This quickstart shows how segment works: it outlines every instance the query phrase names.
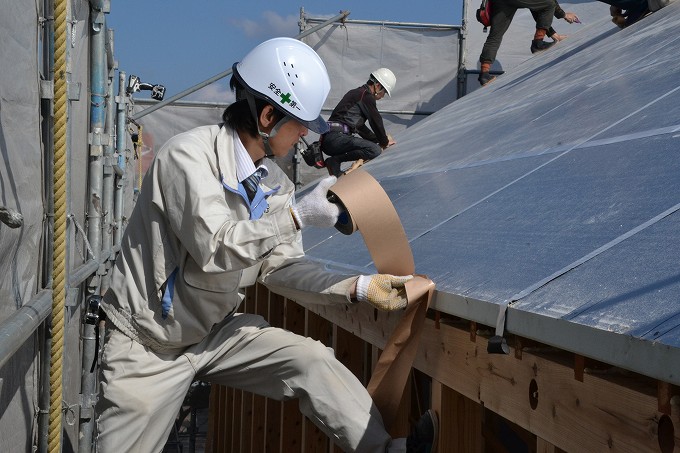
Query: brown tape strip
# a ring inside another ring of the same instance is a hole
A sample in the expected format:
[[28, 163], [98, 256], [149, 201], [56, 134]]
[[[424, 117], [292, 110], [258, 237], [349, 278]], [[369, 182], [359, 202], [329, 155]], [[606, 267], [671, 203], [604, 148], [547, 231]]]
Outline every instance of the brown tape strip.
[[386, 427], [389, 431], [396, 417], [403, 392], [407, 383], [411, 368], [417, 352], [421, 332], [426, 314], [435, 286], [434, 282], [424, 276], [417, 276], [406, 284], [409, 302], [405, 312], [389, 339], [376, 365], [367, 388], [380, 412]]
[[415, 271], [414, 259], [405, 233], [397, 213], [389, 198], [380, 185], [371, 175], [360, 168], [342, 177], [329, 189], [338, 197], [349, 213], [353, 224], [353, 231], [359, 230], [362, 235], [376, 268], [379, 272], [394, 275], [412, 275]]
[[[352, 231], [359, 230], [379, 273], [398, 275], [411, 275], [415, 273], [415, 266], [412, 252], [398, 215], [391, 201], [378, 182], [369, 174], [361, 169], [357, 169], [338, 179], [337, 183], [330, 189], [342, 203], [349, 213], [353, 224]], [[376, 365], [367, 388], [380, 412], [388, 431], [395, 419], [404, 389], [418, 348], [418, 344], [425, 317], [435, 286], [427, 277], [417, 275], [405, 285], [409, 304], [388, 341]]]

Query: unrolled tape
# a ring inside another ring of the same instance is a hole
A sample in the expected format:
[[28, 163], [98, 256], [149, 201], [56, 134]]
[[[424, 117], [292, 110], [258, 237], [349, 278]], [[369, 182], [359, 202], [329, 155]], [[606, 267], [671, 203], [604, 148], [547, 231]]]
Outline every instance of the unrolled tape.
[[369, 174], [360, 168], [339, 178], [335, 185], [330, 188], [333, 199], [344, 207], [347, 215], [341, 219], [341, 225], [337, 228], [347, 235], [358, 230], [362, 236], [376, 268], [379, 273], [401, 276], [406, 275], [414, 275], [406, 284], [408, 304], [397, 326], [389, 338], [373, 372], [367, 388], [380, 412], [386, 427], [389, 430], [395, 419], [401, 399], [418, 347], [419, 340], [425, 317], [435, 286], [433, 282], [425, 276], [415, 275], [415, 265], [412, 252], [398, 215], [391, 201], [378, 182]]

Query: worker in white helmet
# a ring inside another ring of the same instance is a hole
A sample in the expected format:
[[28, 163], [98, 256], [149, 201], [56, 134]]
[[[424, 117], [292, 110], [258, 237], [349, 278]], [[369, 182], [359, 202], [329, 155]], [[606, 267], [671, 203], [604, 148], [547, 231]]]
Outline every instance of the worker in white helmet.
[[[322, 304], [348, 304], [364, 301], [376, 306], [401, 307], [405, 300], [403, 282], [409, 278], [377, 274], [359, 277], [331, 272], [304, 258], [300, 229], [307, 226], [332, 227], [338, 219], [338, 207], [327, 200], [327, 190], [336, 180], [331, 175], [297, 203], [293, 184], [269, 156], [283, 156], [309, 129], [322, 134], [328, 127], [319, 114], [331, 86], [323, 60], [308, 46], [291, 38], [276, 38], [260, 44], [235, 65], [231, 83], [238, 100], [225, 109], [222, 124], [199, 127], [171, 138], [158, 152], [145, 177], [139, 197], [130, 218], [102, 307], [106, 315], [106, 337], [101, 356], [100, 389], [97, 405], [97, 449], [98, 453], [161, 452], [193, 381], [216, 383], [277, 399], [299, 398], [301, 411], [345, 451], [381, 452], [398, 449], [400, 442], [386, 434], [381, 417], [362, 383], [322, 343], [270, 325], [260, 316], [235, 312], [245, 296], [242, 289], [259, 281], [288, 298], [310, 293]], [[431, 416], [421, 421], [411, 437], [413, 449], [433, 440], [437, 419]], [[378, 282], [384, 290], [374, 288]]]
[[[322, 152], [329, 156], [324, 162], [330, 175], [338, 176], [342, 174], [341, 163], [360, 160], [367, 161], [378, 157], [382, 151], [396, 142], [386, 133], [382, 117], [377, 108], [376, 101], [382, 99], [386, 93], [389, 97], [394, 91], [396, 83], [396, 78], [393, 72], [387, 68], [379, 68], [371, 73], [367, 82], [363, 85], [347, 92], [334, 109], [328, 121], [330, 131], [323, 135], [320, 140]], [[370, 128], [366, 125], [367, 120]]]

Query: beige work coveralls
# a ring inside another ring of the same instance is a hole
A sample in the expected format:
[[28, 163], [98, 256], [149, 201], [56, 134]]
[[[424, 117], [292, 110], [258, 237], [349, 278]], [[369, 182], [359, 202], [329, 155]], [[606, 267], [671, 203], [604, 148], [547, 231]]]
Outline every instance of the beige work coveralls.
[[[198, 380], [220, 384], [280, 400], [298, 398], [300, 410], [345, 451], [383, 452], [390, 442], [380, 416], [365, 388], [334, 356], [333, 351], [317, 341], [269, 326], [262, 317], [250, 314], [233, 314], [243, 299], [242, 289], [258, 279], [272, 290], [292, 299], [305, 295], [322, 304], [350, 304], [349, 289], [356, 276], [341, 275], [305, 259], [300, 235], [288, 210], [294, 198], [294, 185], [273, 161], [265, 162], [270, 171], [260, 186], [266, 191], [280, 189], [268, 198], [269, 209], [259, 220], [249, 220], [249, 210], [242, 196], [226, 188], [238, 188], [232, 130], [215, 125], [197, 128], [172, 138], [158, 152], [145, 177], [139, 197], [128, 224], [103, 307], [107, 317], [107, 335], [101, 358], [100, 391], [97, 406], [97, 449], [98, 453], [161, 452], [192, 382]], [[177, 269], [169, 315], [162, 317], [161, 302], [168, 277]]]

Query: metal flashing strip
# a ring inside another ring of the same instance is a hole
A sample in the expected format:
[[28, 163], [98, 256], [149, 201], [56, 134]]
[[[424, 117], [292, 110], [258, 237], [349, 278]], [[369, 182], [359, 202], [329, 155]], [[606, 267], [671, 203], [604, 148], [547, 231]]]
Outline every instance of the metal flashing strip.
[[504, 333], [508, 306], [514, 301], [512, 300], [505, 300], [499, 306], [497, 321], [496, 322], [495, 335], [489, 339], [487, 346], [487, 353], [505, 354], [509, 354], [509, 348], [506, 340], [504, 337]]
[[431, 308], [438, 311], [467, 320], [473, 321], [486, 326], [493, 326], [497, 320], [498, 314], [498, 303], [472, 298], [457, 294], [436, 290], [431, 303]]
[[630, 237], [656, 223], [662, 219], [676, 212], [680, 209], [680, 202], [674, 206], [621, 235], [566, 266], [550, 275], [528, 287], [516, 294], [499, 305], [499, 311], [496, 326], [495, 336], [493, 340], [493, 347], [490, 339], [489, 348], [489, 352], [504, 352], [507, 353], [507, 348], [502, 348], [502, 351], [496, 349], [490, 350], [496, 347], [497, 343], [503, 344], [502, 338], [504, 333], [507, 315], [507, 310], [509, 306], [570, 271], [613, 247]]
[[[630, 371], [676, 385], [680, 385], [680, 372], [669, 364], [680, 363], [680, 349], [656, 342], [569, 321], [564, 319], [548, 317], [540, 314], [513, 309], [513, 316], [508, 319], [506, 325], [508, 331], [525, 338], [531, 339], [572, 353], [579, 354]], [[497, 303], [474, 299], [454, 294], [436, 291], [430, 307], [435, 310], [488, 326], [493, 325], [499, 310]]]
[[680, 373], [677, 366], [670, 365], [680, 363], [680, 349], [656, 342], [571, 322], [563, 319], [552, 318], [529, 312], [521, 312], [522, 316], [513, 316], [508, 323], [508, 329], [521, 336], [532, 339], [627, 370], [675, 385], [680, 385]]

